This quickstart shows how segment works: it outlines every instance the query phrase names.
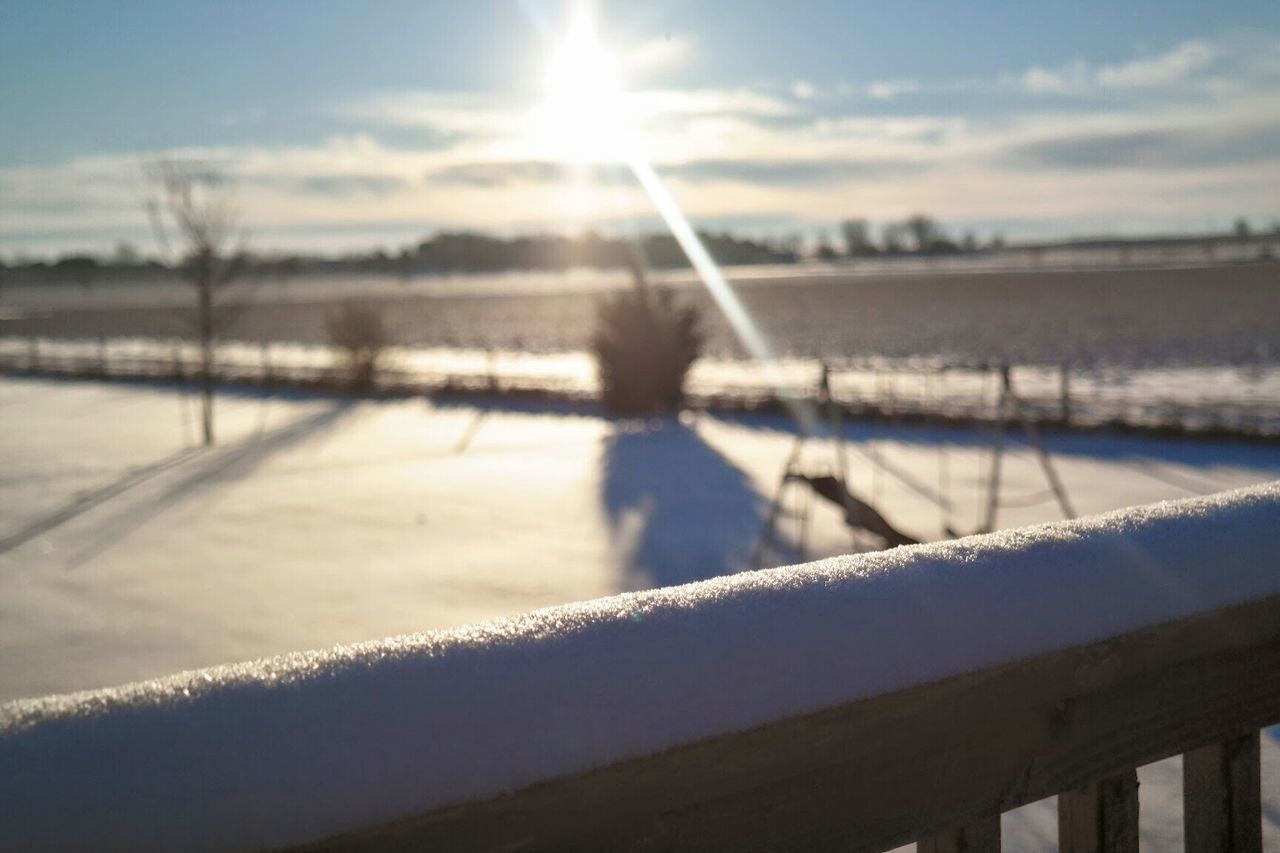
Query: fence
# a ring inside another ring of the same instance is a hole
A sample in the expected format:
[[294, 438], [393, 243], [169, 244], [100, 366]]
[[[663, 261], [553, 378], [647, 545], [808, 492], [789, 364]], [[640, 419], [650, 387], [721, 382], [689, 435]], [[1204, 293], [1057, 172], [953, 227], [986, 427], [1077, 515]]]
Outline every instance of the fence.
[[[1198, 367], [1133, 370], [1097, 369], [1026, 365], [1013, 368], [1016, 389], [1033, 421], [1082, 427], [1115, 426], [1167, 431], [1280, 436], [1280, 367]], [[855, 415], [910, 420], [982, 421], [992, 418], [1000, 385], [998, 365], [839, 360], [830, 362], [832, 395]], [[390, 350], [377, 380], [381, 390], [394, 393], [459, 392], [513, 392], [572, 398], [592, 398], [598, 393], [594, 365], [588, 353], [532, 353], [478, 350], [397, 348]], [[86, 341], [27, 338], [0, 338], [0, 370], [48, 375], [189, 380], [199, 374], [199, 353], [190, 342], [149, 339], [102, 339]], [[706, 359], [697, 361], [686, 385], [695, 405], [724, 408], [759, 407], [777, 403], [780, 395], [810, 397], [817, 385], [823, 364], [815, 359], [781, 359], [766, 370], [751, 363]], [[218, 346], [217, 368], [219, 381], [263, 385], [346, 386], [347, 374], [328, 347], [282, 343], [266, 344], [230, 341]]]
[[923, 851], [999, 849], [999, 813], [1058, 793], [1060, 849], [1073, 852], [1137, 850], [1137, 765], [1183, 753], [1186, 847], [1193, 851], [1258, 851], [1261, 835], [1259, 729], [1280, 721], [1280, 484], [1137, 509], [1091, 519], [721, 579], [555, 608], [498, 623], [197, 672], [112, 690], [0, 706], [0, 849], [598, 850], [883, 850], [915, 840]]

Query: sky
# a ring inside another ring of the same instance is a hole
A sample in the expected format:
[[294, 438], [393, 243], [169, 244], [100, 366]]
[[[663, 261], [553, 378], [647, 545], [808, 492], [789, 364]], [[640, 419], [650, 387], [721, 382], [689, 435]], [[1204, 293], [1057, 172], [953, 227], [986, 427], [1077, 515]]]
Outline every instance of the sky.
[[549, 73], [572, 25], [574, 11], [562, 0], [371, 0], [362, 3], [319, 0], [74, 2], [5, 0], [0, 13], [0, 257], [109, 250], [121, 240], [150, 252], [147, 166], [163, 159], [196, 163], [225, 175], [254, 248], [327, 254], [409, 244], [439, 229], [483, 229], [501, 233], [656, 230], [654, 207], [624, 167], [627, 156], [650, 163], [695, 225], [749, 235], [834, 234], [839, 220], [855, 216], [880, 223], [923, 211], [953, 231], [1022, 238], [1224, 230], [1240, 215], [1266, 228], [1280, 217], [1280, 2], [896, 2], [668, 0], [599, 3], [593, 20], [610, 75]]

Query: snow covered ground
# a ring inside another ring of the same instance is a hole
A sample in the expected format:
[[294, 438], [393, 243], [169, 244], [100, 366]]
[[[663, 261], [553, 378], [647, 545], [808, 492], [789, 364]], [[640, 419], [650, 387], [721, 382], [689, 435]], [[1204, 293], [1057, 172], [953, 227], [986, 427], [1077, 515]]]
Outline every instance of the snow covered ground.
[[[197, 667], [463, 624], [623, 591], [676, 584], [746, 568], [795, 433], [780, 417], [702, 417], [645, 424], [611, 421], [589, 413], [503, 402], [379, 401], [225, 393], [218, 398], [218, 448], [193, 448], [195, 406], [170, 386], [4, 379], [0, 381], [0, 508], [0, 700], [107, 686]], [[920, 538], [940, 538], [943, 525], [971, 531], [980, 515], [989, 444], [982, 431], [850, 425], [851, 485], [897, 525]], [[1220, 490], [1280, 478], [1280, 447], [1065, 435], [1049, 439], [1055, 465], [1079, 514]], [[1144, 840], [1154, 849], [1172, 849], [1181, 832], [1177, 761], [1143, 769]], [[848, 551], [852, 543], [834, 510], [814, 503], [807, 526], [789, 518], [782, 530], [812, 558]], [[1043, 849], [1057, 830], [1052, 804], [1040, 803], [1005, 817], [1007, 849]], [[1047, 485], [1033, 453], [1016, 445], [1005, 463], [1005, 500], [1030, 503]], [[1280, 747], [1274, 730], [1263, 738], [1268, 845], [1280, 845]], [[1002, 526], [1056, 519], [1054, 503], [1003, 509]], [[817, 474], [830, 464], [830, 447], [815, 441], [804, 461]], [[803, 509], [804, 495], [791, 492], [787, 507]]]

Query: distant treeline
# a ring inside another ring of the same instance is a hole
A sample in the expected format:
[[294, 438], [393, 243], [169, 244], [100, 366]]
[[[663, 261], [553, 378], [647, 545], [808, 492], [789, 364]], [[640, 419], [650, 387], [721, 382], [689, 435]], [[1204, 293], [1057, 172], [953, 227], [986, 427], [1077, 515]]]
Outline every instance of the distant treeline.
[[[506, 237], [473, 231], [443, 231], [392, 253], [381, 249], [334, 258], [294, 255], [247, 254], [239, 259], [246, 274], [282, 279], [308, 273], [382, 274], [403, 277], [443, 273], [488, 273], [523, 270], [558, 272], [578, 268], [612, 269], [630, 267], [638, 258], [653, 269], [674, 269], [690, 266], [677, 241], [668, 234], [652, 234], [633, 239], [601, 235], [591, 231], [575, 236], [549, 234]], [[840, 223], [838, 241], [825, 237], [806, 247], [800, 236], [754, 239], [707, 231], [697, 232], [708, 252], [720, 265], [789, 264], [810, 258], [826, 261], [872, 257], [951, 255], [1005, 250], [1118, 248], [1200, 243], [1210, 248], [1228, 242], [1271, 239], [1280, 234], [1280, 223], [1268, 231], [1252, 231], [1243, 219], [1225, 234], [1139, 238], [1091, 238], [1007, 246], [999, 232], [981, 241], [972, 232], [953, 238], [934, 219], [920, 213], [902, 220], [882, 223], [875, 232], [866, 219], [848, 219]], [[0, 263], [0, 278], [91, 285], [98, 281], [171, 277], [177, 269], [145, 256], [123, 242], [106, 257], [74, 252], [51, 260], [16, 259]]]
[[[394, 256], [381, 251], [344, 258], [344, 262], [367, 271], [422, 273], [455, 272], [493, 272], [511, 270], [561, 271], [576, 268], [612, 269], [628, 267], [634, 263], [638, 253], [648, 267], [663, 269], [689, 266], [686, 256], [675, 239], [668, 234], [652, 234], [633, 240], [588, 232], [579, 236], [547, 235], [504, 237], [474, 232], [441, 232]], [[735, 265], [794, 263], [800, 258], [798, 245], [738, 238], [728, 234], [703, 231], [699, 236], [712, 257], [720, 264]]]
[[[247, 273], [283, 278], [310, 272], [387, 274], [406, 277], [437, 273], [486, 273], [521, 270], [562, 271], [577, 268], [613, 269], [630, 267], [638, 257], [650, 268], [669, 269], [689, 266], [683, 250], [671, 235], [653, 234], [633, 240], [588, 232], [579, 236], [547, 235], [505, 237], [470, 231], [444, 231], [394, 253], [381, 249], [334, 258], [321, 258], [298, 255], [247, 255], [241, 259]], [[175, 270], [153, 259], [146, 259], [126, 244], [121, 244], [110, 257], [97, 257], [81, 253], [64, 255], [54, 260], [20, 260], [7, 266], [0, 261], [0, 269], [21, 272], [28, 278], [87, 285], [102, 279], [163, 277]], [[796, 263], [801, 257], [799, 238], [759, 241], [705, 231], [698, 234], [715, 261], [724, 265], [780, 264]]]

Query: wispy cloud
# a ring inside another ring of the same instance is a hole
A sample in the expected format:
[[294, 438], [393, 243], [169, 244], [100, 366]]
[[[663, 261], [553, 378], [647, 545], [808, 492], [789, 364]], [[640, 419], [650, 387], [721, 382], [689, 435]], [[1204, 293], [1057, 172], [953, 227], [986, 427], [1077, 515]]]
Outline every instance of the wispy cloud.
[[[930, 165], [919, 161], [832, 157], [823, 159], [704, 159], [655, 163], [656, 170], [667, 178], [690, 185], [734, 183], [778, 187], [838, 184], [858, 177], [881, 177], [924, 169]], [[427, 174], [425, 179], [436, 185], [492, 188], [509, 187], [524, 184], [563, 184], [570, 181], [584, 181], [601, 185], [627, 184], [631, 176], [624, 166], [601, 164], [578, 165], [546, 160], [463, 163], [446, 167]]]
[[1206, 126], [1197, 122], [1166, 127], [1069, 134], [1011, 146], [1007, 153], [1008, 161], [1025, 167], [1094, 170], [1132, 169], [1155, 170], [1234, 166], [1280, 161], [1280, 117], [1275, 122], [1232, 126]]
[[373, 93], [336, 105], [332, 111], [339, 117], [367, 123], [426, 128], [436, 131], [451, 143], [479, 136], [490, 136], [508, 131], [512, 112], [519, 107], [513, 99], [488, 93], [407, 90]]
[[867, 94], [872, 98], [879, 100], [892, 100], [902, 95], [920, 91], [922, 87], [919, 81], [907, 79], [897, 79], [872, 82], [867, 88]]
[[1119, 65], [1107, 65], [1098, 69], [1095, 76], [1098, 84], [1106, 88], [1141, 88], [1170, 85], [1179, 82], [1208, 67], [1217, 55], [1216, 47], [1205, 40], [1193, 40], [1182, 43], [1166, 53], [1154, 56], [1135, 59]]
[[1100, 90], [1156, 88], [1175, 85], [1208, 68], [1220, 53], [1215, 45], [1202, 38], [1183, 42], [1163, 53], [1135, 58], [1119, 64], [1094, 65], [1080, 58], [1054, 68], [1032, 67], [1011, 81], [1029, 93], [1078, 95]]
[[577, 164], [548, 160], [529, 160], [507, 161], [493, 161], [456, 163], [427, 173], [424, 177], [429, 183], [442, 186], [491, 189], [525, 185], [563, 185], [569, 182], [583, 182], [595, 185], [624, 182], [629, 178], [624, 167], [616, 164]]
[[819, 95], [819, 90], [810, 82], [806, 80], [796, 80], [791, 87], [791, 92], [792, 96], [800, 100], [811, 100]]
[[315, 175], [299, 179], [296, 184], [299, 191], [314, 195], [344, 197], [381, 197], [404, 189], [412, 185], [413, 181], [399, 176], [352, 174], [354, 175]]
[[691, 184], [731, 182], [780, 187], [823, 185], [839, 185], [852, 179], [867, 178], [882, 178], [925, 169], [928, 164], [910, 160], [861, 159], [856, 158], [813, 159], [737, 160], [732, 159], [698, 160], [660, 166], [660, 170], [669, 176]]
[[1037, 66], [1028, 69], [1017, 77], [1010, 80], [1011, 84], [1035, 95], [1052, 94], [1077, 94], [1085, 91], [1091, 86], [1092, 72], [1089, 65], [1082, 60], [1076, 60], [1053, 69], [1048, 69]]
[[879, 80], [866, 84], [845, 82], [835, 88], [838, 93], [847, 97], [866, 97], [880, 101], [891, 101], [908, 95], [966, 92], [996, 94], [1013, 90], [1036, 96], [1084, 96], [1092, 94], [1129, 92], [1138, 93], [1147, 90], [1184, 88], [1193, 82], [1200, 89], [1221, 85], [1261, 72], [1274, 75], [1280, 65], [1280, 40], [1256, 34], [1215, 40], [1202, 38], [1183, 41], [1162, 52], [1142, 54], [1121, 62], [1097, 63], [1078, 58], [1051, 65], [1038, 65], [988, 78], [950, 78], [939, 80], [904, 78]]
[[[336, 106], [335, 112], [343, 118], [374, 127], [413, 128], [429, 131], [434, 140], [433, 150], [457, 153], [460, 159], [487, 160], [502, 158], [515, 161], [544, 158], [548, 129], [538, 113], [538, 105], [496, 95], [426, 91], [380, 92]], [[636, 134], [649, 140], [654, 151], [660, 152], [672, 143], [692, 147], [687, 156], [696, 156], [703, 146], [723, 146], [722, 135], [726, 128], [791, 117], [800, 114], [796, 101], [773, 92], [747, 88], [650, 88], [625, 92], [618, 113], [625, 116]]]

